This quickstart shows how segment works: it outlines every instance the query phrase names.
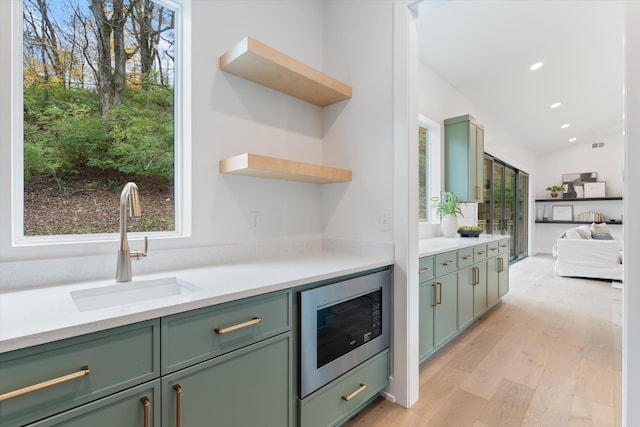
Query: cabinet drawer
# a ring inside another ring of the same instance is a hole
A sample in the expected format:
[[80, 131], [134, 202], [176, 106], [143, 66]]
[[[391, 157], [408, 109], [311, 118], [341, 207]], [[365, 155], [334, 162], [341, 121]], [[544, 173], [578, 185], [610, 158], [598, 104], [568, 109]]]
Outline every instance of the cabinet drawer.
[[498, 248], [499, 246], [498, 252], [501, 254], [509, 252], [509, 239], [503, 239], [505, 240], [500, 240], [498, 243]]
[[[0, 355], [0, 393], [5, 396], [0, 403], [0, 425], [5, 427], [23, 425], [159, 377], [159, 320], [155, 320], [95, 333], [7, 353]], [[8, 393], [54, 379], [66, 380], [52, 385], [43, 385], [36, 390], [14, 397], [6, 398]]]
[[[300, 426], [309, 427], [322, 427], [339, 425], [345, 418], [352, 416], [355, 411], [372, 398], [387, 385], [389, 372], [388, 350], [385, 350], [324, 387], [318, 390], [299, 402], [299, 408]], [[359, 390], [363, 390], [355, 395], [353, 393]]]
[[473, 247], [474, 255], [474, 262], [478, 262], [481, 261], [486, 260], [487, 256], [487, 245], [485, 244], [481, 244], [483, 245], [478, 245]]
[[440, 276], [457, 270], [457, 251], [448, 252], [436, 255], [435, 263], [436, 276]]
[[474, 260], [474, 253], [473, 248], [466, 248], [462, 249], [458, 249], [458, 268], [463, 268], [472, 264], [473, 264]]
[[498, 255], [499, 243], [498, 241], [494, 241], [487, 244], [487, 255], [490, 259], [490, 257], [494, 257]]
[[161, 325], [162, 343], [161, 348], [162, 374], [169, 373], [270, 337], [291, 330], [291, 299], [290, 292], [279, 292], [227, 303], [162, 318]]
[[432, 255], [429, 257], [424, 257], [419, 259], [419, 282], [421, 283], [430, 280], [434, 277], [435, 273], [434, 265], [435, 259]]

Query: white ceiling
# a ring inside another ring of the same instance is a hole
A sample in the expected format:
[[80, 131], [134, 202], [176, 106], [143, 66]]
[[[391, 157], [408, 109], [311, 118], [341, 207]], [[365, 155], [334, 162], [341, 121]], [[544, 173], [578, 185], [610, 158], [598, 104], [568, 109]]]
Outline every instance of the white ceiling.
[[[622, 131], [623, 49], [624, 0], [598, 0], [426, 0], [419, 4], [418, 36], [421, 61], [447, 81], [482, 112], [482, 116], [473, 111], [468, 111], [479, 120], [499, 124], [501, 131], [514, 140], [500, 142], [523, 144], [535, 152], [540, 153], [570, 145], [569, 139], [575, 136], [577, 142], [597, 142], [599, 137]], [[539, 60], [545, 65], [534, 73], [528, 68]], [[559, 108], [551, 109], [550, 105], [558, 100], [563, 103]], [[485, 126], [486, 136], [491, 137], [491, 129]], [[560, 129], [563, 123], [570, 123], [570, 128]]]

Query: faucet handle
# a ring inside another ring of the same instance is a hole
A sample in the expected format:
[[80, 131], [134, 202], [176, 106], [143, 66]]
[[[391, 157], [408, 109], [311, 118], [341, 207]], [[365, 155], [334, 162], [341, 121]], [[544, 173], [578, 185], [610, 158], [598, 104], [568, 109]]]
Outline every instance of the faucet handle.
[[144, 239], [145, 244], [144, 247], [144, 251], [134, 251], [130, 252], [130, 257], [138, 259], [146, 257], [148, 252], [148, 238], [146, 235]]

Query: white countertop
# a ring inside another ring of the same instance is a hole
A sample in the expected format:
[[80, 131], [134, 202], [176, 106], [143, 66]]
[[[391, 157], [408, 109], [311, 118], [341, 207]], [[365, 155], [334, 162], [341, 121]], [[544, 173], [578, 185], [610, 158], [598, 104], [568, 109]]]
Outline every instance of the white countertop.
[[455, 238], [438, 237], [419, 240], [419, 257], [423, 257], [433, 255], [444, 252], [491, 242], [501, 240], [510, 237], [507, 235], [494, 235], [482, 234], [478, 237], [453, 237]]
[[116, 285], [114, 279], [10, 292], [0, 293], [0, 353], [151, 319], [274, 291], [292, 288], [297, 286], [380, 267], [391, 265], [394, 260], [336, 252], [315, 252], [298, 255], [241, 262], [155, 274], [134, 276], [134, 282], [166, 277], [177, 277], [200, 288], [191, 292], [124, 305], [81, 312], [76, 306], [70, 293], [78, 290]]

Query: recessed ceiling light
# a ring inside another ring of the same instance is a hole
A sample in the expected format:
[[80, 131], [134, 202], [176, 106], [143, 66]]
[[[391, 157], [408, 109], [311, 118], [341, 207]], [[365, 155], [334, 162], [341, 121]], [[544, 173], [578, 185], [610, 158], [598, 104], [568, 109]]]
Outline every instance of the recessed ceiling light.
[[573, 142], [576, 141], [577, 138], [575, 137], [572, 138], [571, 139], [570, 137], [569, 142]]
[[561, 107], [561, 102], [556, 102], [552, 104], [551, 104], [550, 108], [554, 109], [559, 107], [560, 105]]
[[567, 124], [563, 124], [561, 127], [562, 129], [566, 129], [566, 128], [570, 127], [570, 124], [566, 123]]
[[530, 68], [531, 71], [535, 71], [540, 69], [545, 64], [542, 62], [535, 62]]

